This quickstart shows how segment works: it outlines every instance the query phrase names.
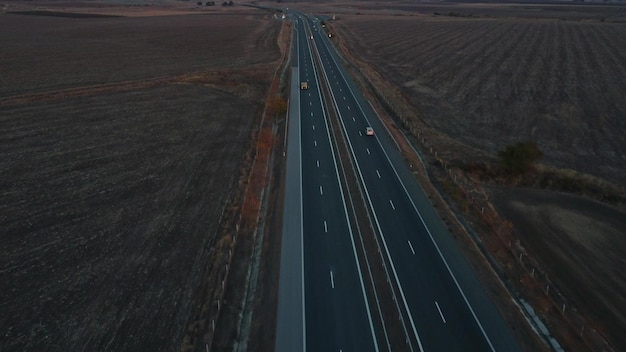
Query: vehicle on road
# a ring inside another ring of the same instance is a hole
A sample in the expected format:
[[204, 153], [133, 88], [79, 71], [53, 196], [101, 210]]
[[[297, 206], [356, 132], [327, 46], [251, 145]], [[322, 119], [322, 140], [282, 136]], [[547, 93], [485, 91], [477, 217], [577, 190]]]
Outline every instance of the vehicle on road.
[[300, 89], [303, 90], [307, 90], [308, 88], [308, 82], [301, 82]]
[[366, 127], [366, 135], [371, 136], [375, 135], [374, 134], [374, 131], [372, 127]]

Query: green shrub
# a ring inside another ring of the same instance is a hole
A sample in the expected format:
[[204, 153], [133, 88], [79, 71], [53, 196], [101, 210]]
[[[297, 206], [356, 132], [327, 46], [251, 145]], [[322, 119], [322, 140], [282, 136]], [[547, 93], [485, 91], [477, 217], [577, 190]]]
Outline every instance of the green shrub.
[[517, 175], [526, 173], [530, 171], [535, 161], [536, 161], [542, 157], [542, 153], [534, 142], [521, 142], [513, 145], [509, 145], [498, 153], [500, 164], [505, 173], [512, 175]]

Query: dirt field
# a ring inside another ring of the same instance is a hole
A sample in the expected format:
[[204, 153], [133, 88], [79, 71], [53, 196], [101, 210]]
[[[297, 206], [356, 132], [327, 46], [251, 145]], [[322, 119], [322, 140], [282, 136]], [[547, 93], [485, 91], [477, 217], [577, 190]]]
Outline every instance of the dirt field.
[[280, 54], [275, 41], [281, 25], [266, 13], [248, 11], [237, 14], [118, 18], [78, 18], [0, 14], [0, 45], [8, 55], [0, 55], [0, 126], [0, 332], [0, 351], [171, 351], [180, 349], [188, 324], [198, 309], [199, 288], [205, 285], [223, 213], [239, 192], [240, 180], [246, 173], [245, 159], [254, 126], [258, 123], [265, 92]]
[[626, 109], [626, 81], [615, 78], [626, 76], [626, 25], [615, 23], [517, 19], [462, 19], [450, 17], [404, 17], [378, 18], [353, 16], [336, 22], [351, 39], [352, 49], [378, 70], [380, 74], [402, 88], [402, 92], [416, 108], [423, 121], [459, 141], [493, 155], [505, 146], [522, 140], [535, 140], [545, 155], [542, 162], [587, 173], [626, 185], [626, 142], [624, 138]]
[[[74, 350], [81, 346], [90, 350], [172, 350], [180, 343], [182, 329], [188, 317], [193, 290], [202, 278], [204, 266], [212, 259], [207, 255], [226, 201], [234, 185], [230, 176], [240, 166], [253, 120], [253, 109], [235, 97], [200, 87], [185, 86], [151, 89], [134, 92], [75, 99], [3, 110], [2, 153], [2, 238], [3, 298], [0, 306], [4, 335], [3, 350]], [[166, 95], [167, 101], [155, 100]]]
[[512, 220], [518, 229], [519, 236], [530, 252], [536, 254], [544, 268], [549, 268], [551, 276], [557, 285], [567, 290], [567, 297], [588, 316], [594, 321], [600, 323], [605, 333], [616, 338], [615, 346], [623, 346], [626, 342], [623, 335], [623, 328], [626, 324], [624, 310], [626, 299], [623, 294], [626, 290], [626, 274], [623, 269], [626, 264], [626, 242], [623, 237], [626, 232], [626, 218], [622, 212], [609, 206], [590, 200], [570, 195], [538, 190], [523, 189], [519, 190], [497, 188], [492, 190], [496, 203], [506, 217]]
[[[394, 104], [395, 119], [407, 121], [416, 138], [416, 143], [433, 167], [440, 164], [437, 158], [450, 165], [461, 165], [470, 161], [493, 161], [499, 149], [509, 144], [525, 140], [535, 140], [544, 154], [543, 163], [551, 167], [572, 169], [611, 181], [623, 190], [626, 183], [625, 150], [626, 85], [624, 80], [615, 78], [626, 75], [625, 7], [571, 7], [551, 5], [419, 5], [380, 3], [346, 3], [336, 21], [330, 22], [330, 29], [336, 32], [335, 42], [349, 51], [349, 56], [358, 60], [357, 67], [384, 98], [382, 104]], [[625, 326], [623, 293], [625, 279], [619, 270], [625, 264], [624, 211], [580, 197], [539, 190], [490, 187], [499, 211], [512, 221], [515, 232], [526, 249], [586, 317], [615, 346], [622, 346]], [[574, 332], [563, 342], [568, 349], [580, 351], [588, 350]], [[558, 316], [559, 308], [543, 308], [538, 314]], [[468, 198], [457, 208], [464, 209], [469, 205]], [[551, 323], [567, 326], [565, 322], [550, 319]], [[426, 137], [426, 143], [417, 142], [422, 137]], [[433, 156], [429, 148], [440, 153]]]
[[[216, 14], [176, 16], [99, 18], [70, 18], [8, 14], [0, 16], [3, 48], [11, 48], [11, 55], [0, 55], [0, 64], [4, 72], [0, 77], [0, 98], [22, 94], [63, 89], [79, 86], [87, 86], [184, 74], [220, 68], [239, 67], [268, 62], [279, 58], [275, 42], [278, 27], [268, 28], [268, 21], [259, 21], [260, 15], [242, 14]], [[40, 41], [45, 32], [45, 44]]]

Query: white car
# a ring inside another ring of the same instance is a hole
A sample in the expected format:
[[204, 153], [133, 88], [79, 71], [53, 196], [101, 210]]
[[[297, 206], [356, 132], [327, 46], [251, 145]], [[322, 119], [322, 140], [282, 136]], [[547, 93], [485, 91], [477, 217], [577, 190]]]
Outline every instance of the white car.
[[374, 135], [374, 131], [372, 127], [367, 127], [366, 130], [366, 135], [368, 136], [372, 136]]

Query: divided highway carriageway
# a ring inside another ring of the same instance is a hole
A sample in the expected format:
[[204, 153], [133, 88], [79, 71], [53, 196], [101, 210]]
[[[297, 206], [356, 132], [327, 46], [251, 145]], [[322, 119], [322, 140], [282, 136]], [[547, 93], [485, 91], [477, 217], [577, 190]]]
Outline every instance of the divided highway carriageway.
[[[521, 350], [507, 327], [409, 170], [376, 114], [358, 90], [343, 66], [319, 19], [289, 10], [287, 15], [294, 23], [294, 41], [287, 136], [286, 175], [275, 351], [280, 352], [313, 351], [500, 351], [513, 352]], [[373, 136], [366, 133], [369, 127], [374, 131]]]

